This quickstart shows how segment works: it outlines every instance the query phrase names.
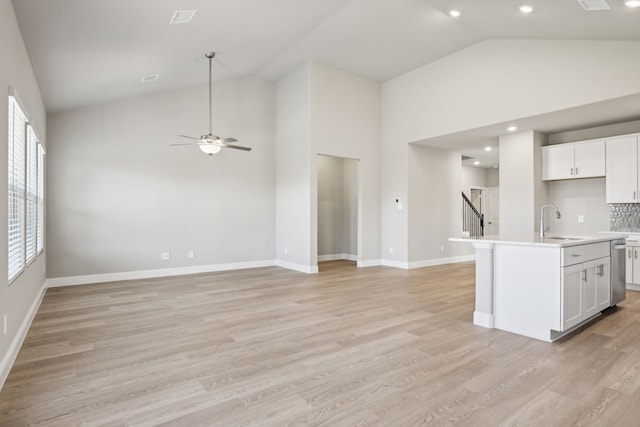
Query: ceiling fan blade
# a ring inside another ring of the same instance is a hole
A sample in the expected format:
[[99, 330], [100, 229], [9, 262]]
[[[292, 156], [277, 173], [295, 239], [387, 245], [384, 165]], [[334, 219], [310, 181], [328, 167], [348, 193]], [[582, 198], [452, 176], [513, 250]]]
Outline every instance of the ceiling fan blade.
[[184, 138], [195, 140], [198, 140], [199, 142], [200, 138], [196, 138], [184, 135], [177, 135]]
[[252, 149], [252, 148], [240, 146], [234, 145], [226, 144], [222, 147], [236, 149], [244, 151], [251, 151]]
[[169, 144], [169, 146], [189, 146], [200, 145], [200, 144], [196, 142], [191, 142], [193, 143], [179, 143]]
[[225, 143], [239, 142], [238, 141], [238, 140], [234, 138], [230, 137], [229, 138], [225, 138], [221, 140]]

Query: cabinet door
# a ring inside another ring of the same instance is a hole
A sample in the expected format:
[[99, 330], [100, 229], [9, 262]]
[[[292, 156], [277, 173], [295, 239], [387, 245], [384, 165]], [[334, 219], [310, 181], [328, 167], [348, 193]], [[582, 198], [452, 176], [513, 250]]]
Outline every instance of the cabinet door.
[[610, 258], [607, 257], [596, 260], [597, 265], [596, 266], [595, 278], [596, 284], [597, 311], [599, 312], [609, 307], [611, 298], [611, 281]]
[[634, 277], [633, 273], [634, 271], [634, 258], [635, 254], [634, 247], [627, 246], [626, 250], [625, 263], [625, 283], [633, 283]]
[[562, 268], [562, 315], [561, 315], [563, 331], [568, 329], [578, 324], [582, 321], [583, 317], [582, 306], [583, 308], [582, 297], [582, 276], [583, 264], [578, 264]]
[[636, 285], [640, 285], [640, 246], [635, 246], [631, 248], [632, 252], [631, 267], [631, 280], [627, 279], [627, 283], [635, 284]]
[[561, 144], [556, 146], [547, 146], [542, 148], [542, 180], [551, 180], [568, 179], [574, 177], [574, 144]]
[[599, 260], [592, 260], [594, 261], [585, 262], [581, 271], [582, 287], [582, 310], [583, 318], [587, 318], [599, 312], [598, 308], [597, 293], [597, 279], [596, 279], [600, 265]]
[[582, 142], [574, 144], [574, 176], [580, 178], [605, 176], [605, 140], [598, 140], [596, 141]]
[[638, 202], [637, 186], [638, 182], [638, 160], [637, 137], [633, 136], [613, 139], [606, 141], [606, 203], [633, 203]]

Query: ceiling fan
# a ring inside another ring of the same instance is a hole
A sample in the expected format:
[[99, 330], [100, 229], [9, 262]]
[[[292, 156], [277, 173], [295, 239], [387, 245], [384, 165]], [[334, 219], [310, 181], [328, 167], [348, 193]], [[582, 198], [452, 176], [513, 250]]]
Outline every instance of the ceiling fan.
[[210, 52], [205, 54], [209, 61], [209, 133], [197, 138], [185, 135], [178, 135], [178, 136], [189, 139], [194, 140], [194, 142], [175, 144], [170, 144], [174, 146], [181, 145], [195, 145], [199, 146], [200, 150], [209, 155], [217, 154], [222, 148], [230, 148], [245, 151], [251, 151], [251, 148], [242, 146], [234, 145], [232, 143], [237, 142], [237, 139], [229, 137], [223, 138], [212, 134], [212, 61], [215, 55], [215, 52]]

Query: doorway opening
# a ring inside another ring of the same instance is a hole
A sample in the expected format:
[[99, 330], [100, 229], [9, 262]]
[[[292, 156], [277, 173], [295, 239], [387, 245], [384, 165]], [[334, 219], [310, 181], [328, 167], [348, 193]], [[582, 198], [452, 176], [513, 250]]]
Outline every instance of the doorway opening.
[[359, 253], [358, 242], [359, 215], [358, 208], [358, 168], [359, 164], [358, 160], [325, 155], [318, 155], [317, 168], [318, 172], [317, 253], [318, 268], [320, 272], [330, 270], [347, 265], [356, 267]]

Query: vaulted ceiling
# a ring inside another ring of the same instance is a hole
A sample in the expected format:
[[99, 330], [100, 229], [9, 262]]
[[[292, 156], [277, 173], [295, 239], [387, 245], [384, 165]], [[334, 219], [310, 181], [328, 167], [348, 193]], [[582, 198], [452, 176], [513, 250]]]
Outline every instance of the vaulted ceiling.
[[[309, 60], [333, 66], [379, 81], [387, 80], [483, 40], [493, 38], [570, 39], [601, 40], [640, 40], [640, 9], [625, 8], [622, 0], [607, 0], [611, 9], [603, 11], [586, 11], [577, 0], [344, 0], [12, 0], [48, 111], [58, 111], [120, 98], [202, 84], [207, 81], [205, 52], [214, 51], [218, 54], [213, 77], [218, 80], [241, 76], [255, 76], [276, 80], [295, 67]], [[168, 24], [176, 10], [198, 10], [191, 24]], [[526, 2], [533, 6], [535, 10], [526, 16], [517, 9]], [[159, 73], [159, 79], [152, 83], [141, 83], [142, 76]], [[450, 7], [458, 9], [462, 16], [453, 19], [449, 14]]]

